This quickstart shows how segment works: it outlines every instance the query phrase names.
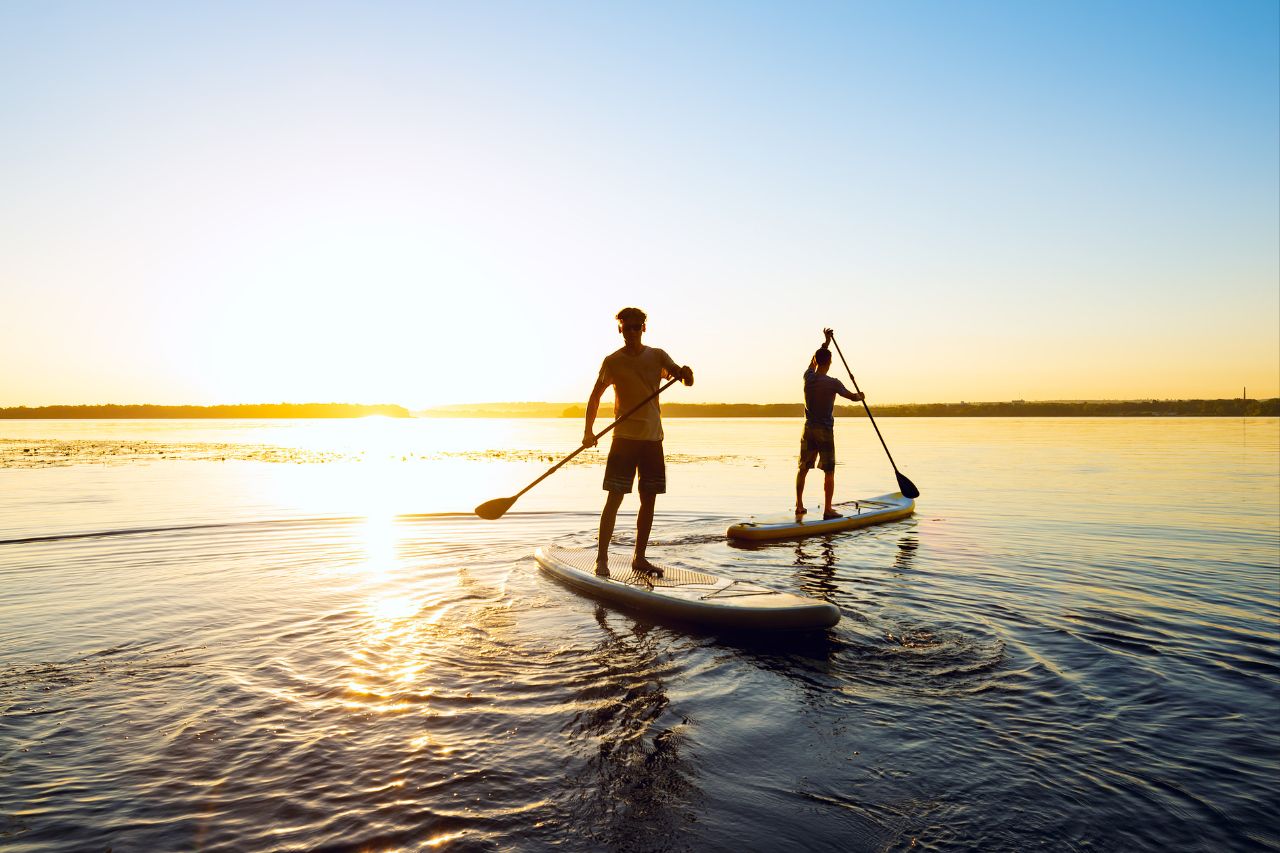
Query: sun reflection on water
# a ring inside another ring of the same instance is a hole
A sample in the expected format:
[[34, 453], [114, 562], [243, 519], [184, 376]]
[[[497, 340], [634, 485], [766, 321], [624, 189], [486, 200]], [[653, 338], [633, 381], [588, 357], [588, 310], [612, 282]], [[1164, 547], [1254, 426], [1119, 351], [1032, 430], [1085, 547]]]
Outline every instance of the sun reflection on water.
[[406, 596], [398, 596], [378, 597], [371, 598], [367, 603], [366, 608], [370, 615], [379, 621], [394, 622], [408, 618], [418, 613], [421, 607], [420, 603]]
[[368, 516], [358, 534], [365, 556], [363, 567], [364, 573], [372, 579], [386, 579], [393, 575], [397, 566], [397, 535], [394, 515], [385, 510]]
[[[363, 589], [362, 620], [350, 645], [343, 705], [351, 711], [391, 714], [422, 710], [436, 715], [440, 711], [432, 707], [437, 694], [431, 680], [431, 661], [450, 640], [451, 632], [442, 631], [439, 621], [451, 608], [459, 582], [458, 573], [422, 564], [405, 556], [414, 552], [408, 531], [415, 529], [385, 510], [370, 514], [356, 532], [359, 548], [365, 557], [354, 577]], [[433, 744], [437, 752], [448, 752]]]

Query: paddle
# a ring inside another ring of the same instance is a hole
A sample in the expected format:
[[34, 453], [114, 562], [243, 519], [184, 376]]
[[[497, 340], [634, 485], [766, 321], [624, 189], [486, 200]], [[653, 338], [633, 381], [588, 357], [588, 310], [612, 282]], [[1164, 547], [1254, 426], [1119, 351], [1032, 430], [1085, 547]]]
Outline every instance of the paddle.
[[[510, 497], [494, 499], [481, 504], [474, 509], [475, 514], [484, 519], [495, 520], [501, 517], [520, 497], [583, 451], [589, 445], [583, 444], [515, 495]], [[675, 377], [660, 387], [650, 395], [627, 411], [594, 436], [597, 441], [621, 422], [635, 413], [669, 387], [679, 381], [681, 377]]]
[[[904, 475], [899, 471], [875, 422], [864, 398], [862, 402], [873, 427], [883, 446], [894, 470], [901, 493], [907, 498], [914, 499], [920, 495], [918, 488]], [[838, 353], [854, 385], [856, 392], [861, 393], [856, 381], [833, 335], [831, 340], [835, 345]]]

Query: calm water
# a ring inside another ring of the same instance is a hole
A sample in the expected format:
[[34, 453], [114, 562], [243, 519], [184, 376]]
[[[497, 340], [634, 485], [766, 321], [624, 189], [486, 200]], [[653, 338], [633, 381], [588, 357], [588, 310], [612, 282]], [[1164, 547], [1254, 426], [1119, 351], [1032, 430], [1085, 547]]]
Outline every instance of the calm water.
[[[923, 492], [915, 518], [856, 533], [752, 548], [729, 546], [722, 534], [732, 520], [787, 508], [799, 425], [783, 420], [669, 420], [669, 494], [660, 499], [651, 556], [834, 601], [844, 618], [827, 634], [787, 639], [696, 634], [605, 609], [541, 576], [529, 554], [540, 542], [592, 543], [604, 455], [590, 452], [527, 495], [499, 522], [468, 515], [480, 501], [512, 494], [575, 445], [578, 421], [365, 421], [352, 422], [0, 421], [0, 848], [7, 850], [546, 850], [1280, 850], [1280, 426], [1275, 419], [895, 419], [881, 423], [897, 461]], [[890, 492], [893, 476], [866, 421], [837, 423], [839, 498]]]

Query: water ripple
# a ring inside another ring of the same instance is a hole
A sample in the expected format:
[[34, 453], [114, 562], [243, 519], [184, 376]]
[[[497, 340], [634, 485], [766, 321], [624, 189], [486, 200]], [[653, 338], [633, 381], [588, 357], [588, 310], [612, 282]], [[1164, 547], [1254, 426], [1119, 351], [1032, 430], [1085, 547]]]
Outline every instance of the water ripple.
[[[706, 461], [739, 441], [694, 424], [688, 462], [670, 475], [698, 477], [705, 499], [661, 505], [651, 552], [658, 558], [832, 601], [843, 617], [832, 631], [790, 636], [690, 631], [607, 609], [545, 578], [529, 556], [536, 543], [592, 544], [599, 500], [529, 505], [494, 524], [460, 512], [418, 513], [412, 503], [367, 513], [253, 510], [267, 464], [251, 470], [242, 514], [113, 513], [95, 490], [109, 475], [130, 488], [156, 484], [128, 465], [7, 471], [9, 518], [55, 512], [49, 524], [11, 523], [0, 546], [0, 842], [20, 849], [907, 850], [1280, 850], [1275, 825], [1280, 683], [1275, 427], [1251, 445], [1220, 425], [902, 424], [894, 431], [933, 430], [903, 448], [918, 482], [936, 484], [916, 517], [849, 535], [749, 547], [730, 545], [721, 534], [741, 509], [767, 507], [793, 469], [793, 429], [751, 424], [765, 468]], [[228, 467], [157, 461], [195, 486]], [[514, 484], [541, 460], [515, 457], [488, 466]], [[1099, 487], [1118, 479], [1152, 497], [1139, 518], [1129, 496]], [[1220, 464], [1220, 483], [1194, 479], [1208, 453]], [[1162, 430], [1193, 430], [1201, 443], [1170, 444]], [[844, 480], [884, 459], [851, 457]], [[620, 520], [620, 549], [632, 542], [633, 515]], [[66, 483], [91, 484], [59, 502]]]

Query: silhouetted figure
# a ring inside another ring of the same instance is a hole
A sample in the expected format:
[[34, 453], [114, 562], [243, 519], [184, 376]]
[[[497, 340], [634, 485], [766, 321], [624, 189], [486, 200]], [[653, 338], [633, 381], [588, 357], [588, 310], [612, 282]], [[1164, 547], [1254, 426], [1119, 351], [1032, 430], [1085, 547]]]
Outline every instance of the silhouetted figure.
[[797, 522], [806, 512], [803, 499], [803, 492], [808, 470], [816, 465], [825, 472], [824, 485], [825, 504], [823, 520], [841, 517], [832, 507], [835, 478], [834, 474], [836, 462], [834, 439], [834, 402], [837, 394], [855, 402], [862, 401], [866, 395], [848, 391], [839, 379], [828, 376], [832, 358], [829, 347], [834, 331], [827, 327], [824, 331], [825, 338], [820, 348], [816, 351], [804, 376], [806, 419], [801, 441], [796, 482], [796, 512]]
[[[614, 428], [603, 484], [608, 494], [600, 519], [596, 575], [608, 576], [608, 548], [612, 537], [617, 511], [625, 494], [629, 493], [638, 472], [640, 505], [632, 568], [639, 572], [661, 575], [661, 570], [647, 560], [645, 554], [649, 538], [657, 495], [666, 491], [665, 466], [662, 443], [663, 437], [659, 403], [656, 397]], [[693, 385], [693, 372], [689, 366], [678, 366], [664, 350], [643, 345], [641, 339], [646, 327], [646, 314], [638, 308], [626, 307], [616, 315], [625, 346], [605, 358], [586, 407], [583, 445], [593, 446], [597, 443], [593, 433], [593, 425], [603, 391], [612, 384], [615, 390], [615, 415], [627, 411], [655, 392], [663, 379], [679, 377], [686, 386]]]

